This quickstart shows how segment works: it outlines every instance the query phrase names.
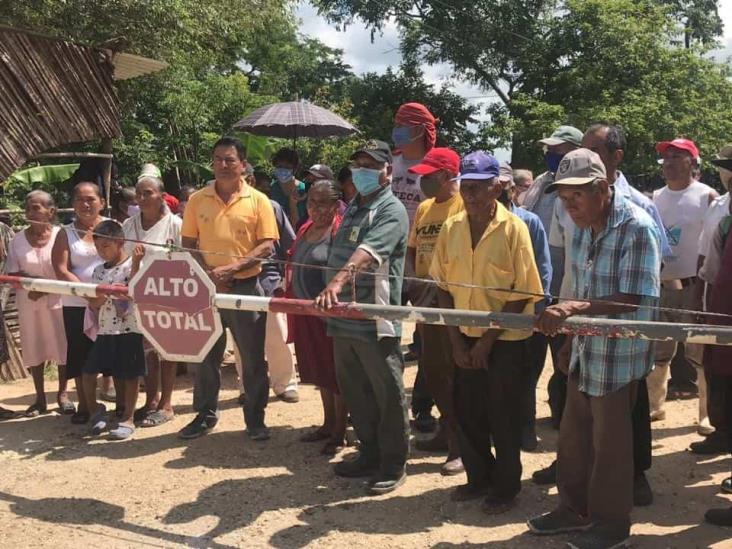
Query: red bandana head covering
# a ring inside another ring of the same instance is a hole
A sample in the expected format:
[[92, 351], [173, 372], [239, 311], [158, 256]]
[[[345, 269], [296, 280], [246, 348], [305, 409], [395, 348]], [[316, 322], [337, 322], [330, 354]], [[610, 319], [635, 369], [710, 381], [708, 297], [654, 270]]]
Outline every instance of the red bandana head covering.
[[439, 121], [432, 114], [423, 104], [417, 103], [407, 103], [400, 106], [395, 116], [395, 124], [406, 126], [420, 126], [424, 129], [425, 147], [426, 151], [430, 150], [435, 146], [437, 134], [436, 126]]

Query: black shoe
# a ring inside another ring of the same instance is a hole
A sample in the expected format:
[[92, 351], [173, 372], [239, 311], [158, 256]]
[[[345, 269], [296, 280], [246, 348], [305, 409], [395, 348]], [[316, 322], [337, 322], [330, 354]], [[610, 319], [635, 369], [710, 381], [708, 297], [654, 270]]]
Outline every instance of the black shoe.
[[431, 412], [427, 411], [428, 412], [420, 412], [416, 414], [414, 421], [414, 425], [415, 429], [423, 433], [431, 433], [435, 431], [437, 427], [437, 420], [432, 416]]
[[378, 464], [374, 462], [368, 461], [359, 454], [358, 457], [352, 460], [346, 460], [336, 463], [333, 468], [335, 474], [342, 477], [349, 478], [371, 477], [375, 474], [378, 468]]
[[708, 510], [705, 514], [705, 521], [712, 524], [719, 526], [732, 526], [732, 507], [724, 509], [717, 508]]
[[219, 420], [212, 418], [207, 418], [199, 413], [188, 425], [179, 431], [178, 436], [182, 439], [194, 439], [202, 436], [214, 428]]
[[644, 473], [640, 473], [634, 477], [633, 492], [633, 502], [635, 506], [648, 506], [652, 504], [653, 500], [653, 493], [646, 477]]
[[419, 360], [419, 354], [411, 350], [408, 351], [408, 352], [403, 355], [404, 362], [413, 362]]
[[692, 453], [700, 455], [711, 455], [727, 453], [728, 451], [728, 443], [724, 435], [716, 431], [702, 440], [690, 444], [689, 449]]
[[584, 532], [578, 535], [567, 543], [568, 549], [619, 549], [624, 547], [628, 547], [629, 537], [629, 528], [609, 528], [598, 525], [594, 525]]
[[732, 477], [723, 480], [720, 486], [721, 491], [725, 493], [732, 494]]
[[481, 510], [488, 515], [495, 515], [505, 513], [517, 505], [518, 498], [515, 497], [509, 498], [500, 497], [490, 493], [483, 501], [481, 505]]
[[538, 443], [534, 425], [526, 425], [522, 430], [521, 437], [521, 449], [527, 452], [531, 452], [537, 449]]
[[260, 427], [252, 428], [247, 428], [247, 434], [251, 440], [256, 441], [265, 441], [270, 438], [270, 434], [269, 430], [265, 425]]
[[556, 459], [551, 465], [543, 469], [536, 471], [532, 474], [532, 479], [535, 484], [540, 485], [551, 485], [556, 484]]
[[450, 495], [450, 500], [457, 502], [462, 502], [477, 499], [488, 496], [491, 492], [490, 487], [484, 486], [484, 487], [467, 484], [463, 484], [456, 487]]
[[592, 526], [588, 518], [582, 517], [567, 510], [561, 508], [527, 520], [527, 524], [531, 533], [537, 535], [553, 535], [571, 532], [588, 530]]
[[404, 483], [406, 479], [406, 474], [403, 470], [402, 472], [394, 475], [376, 474], [369, 482], [369, 492], [373, 494], [378, 495], [389, 493], [393, 491]]

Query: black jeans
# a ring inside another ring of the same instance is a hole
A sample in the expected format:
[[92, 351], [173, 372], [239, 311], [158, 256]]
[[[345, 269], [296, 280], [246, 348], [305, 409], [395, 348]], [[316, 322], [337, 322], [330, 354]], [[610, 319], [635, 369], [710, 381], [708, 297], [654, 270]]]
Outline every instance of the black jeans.
[[[526, 341], [495, 341], [489, 357], [488, 370], [474, 370], [455, 367], [455, 410], [458, 426], [458, 437], [461, 455], [468, 479], [468, 484], [478, 489], [491, 487], [498, 498], [513, 499], [521, 490], [521, 474], [522, 468], [520, 458], [521, 408], [528, 376]], [[475, 345], [476, 338], [467, 338], [471, 345]], [[491, 448], [495, 446], [495, 456]]]
[[560, 423], [566, 401], [567, 387], [567, 377], [562, 371], [557, 368], [558, 356], [560, 350], [564, 344], [566, 336], [561, 334], [547, 339], [552, 356], [553, 368], [553, 373], [548, 383], [548, 394], [552, 420], [557, 428]]
[[[264, 354], [264, 345], [266, 329], [266, 313], [247, 311], [221, 310], [220, 314], [224, 329], [229, 328], [244, 363], [242, 378], [245, 391], [245, 401], [243, 408], [246, 426], [250, 428], [264, 427], [264, 413], [267, 403], [269, 388], [268, 369]], [[194, 410], [209, 419], [217, 418], [218, 400], [221, 383], [221, 374], [220, 369], [226, 346], [226, 337], [225, 332], [214, 345], [201, 364], [197, 365], [194, 389]], [[230, 293], [247, 295], [264, 296], [263, 290], [256, 277], [235, 281]]]

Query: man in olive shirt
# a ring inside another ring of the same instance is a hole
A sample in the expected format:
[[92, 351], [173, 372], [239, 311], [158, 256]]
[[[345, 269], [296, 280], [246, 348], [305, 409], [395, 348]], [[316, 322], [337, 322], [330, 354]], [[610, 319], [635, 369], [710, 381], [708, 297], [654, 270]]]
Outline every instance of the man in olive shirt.
[[[351, 414], [354, 427], [361, 444], [356, 460], [338, 462], [334, 469], [337, 475], [347, 477], [370, 477], [369, 486], [371, 493], [378, 494], [390, 492], [402, 484], [406, 477], [405, 468], [409, 444], [409, 427], [407, 406], [402, 377], [404, 364], [400, 346], [401, 327], [399, 322], [328, 318], [328, 334], [334, 339], [334, 354], [338, 384]], [[401, 290], [409, 224], [405, 207], [393, 194], [390, 187], [390, 178], [392, 157], [388, 143], [371, 140], [351, 156], [353, 181], [358, 193], [345, 212], [339, 229], [333, 239], [326, 274], [327, 286], [316, 299], [316, 305], [328, 309], [339, 302], [352, 302], [352, 288], [355, 283], [356, 302], [399, 306], [401, 302]], [[360, 271], [370, 271], [365, 274], [351, 275]]]

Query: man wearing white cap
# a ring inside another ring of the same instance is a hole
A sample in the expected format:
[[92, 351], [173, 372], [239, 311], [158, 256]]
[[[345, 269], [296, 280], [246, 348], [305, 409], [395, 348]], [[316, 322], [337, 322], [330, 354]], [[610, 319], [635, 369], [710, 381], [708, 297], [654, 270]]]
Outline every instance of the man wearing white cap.
[[[632, 414], [639, 383], [653, 367], [653, 349], [650, 341], [586, 336], [568, 337], [560, 353], [559, 367], [568, 372], [567, 400], [560, 428], [558, 455], [558, 484], [560, 503], [556, 510], [528, 521], [532, 533], [544, 535], [575, 531], [581, 532], [568, 546], [580, 549], [609, 549], [626, 543], [630, 530], [630, 514], [633, 504], [633, 437]], [[631, 321], [650, 320], [660, 292], [659, 274], [661, 261], [659, 241], [652, 218], [620, 194], [612, 191], [601, 156], [587, 149], [578, 149], [567, 154], [558, 167], [556, 181], [546, 192], [558, 191], [558, 196], [577, 227], [571, 254], [573, 278], [572, 297], [581, 301], [566, 300], [547, 308], [537, 320], [537, 328], [548, 335], [554, 335], [566, 318], [579, 314]]]
[[[699, 241], [699, 263], [702, 267], [699, 272], [700, 283], [704, 284], [705, 294], [709, 293], [710, 286], [714, 281], [713, 269], [707, 268], [706, 261], [712, 254], [713, 239], [721, 220], [730, 214], [730, 198], [729, 189], [732, 182], [732, 172], [723, 166], [728, 165], [732, 159], [732, 144], [727, 144], [720, 149], [715, 159], [711, 161], [717, 168], [722, 186], [728, 191], [713, 201], [710, 205], [704, 218], [703, 228]], [[725, 406], [723, 392], [724, 382], [705, 368], [704, 376], [707, 384], [707, 404], [710, 427], [714, 429], [712, 433], [704, 432], [700, 428], [700, 434], [707, 435], [703, 440], [690, 444], [690, 451], [697, 454], [708, 455], [726, 453], [728, 449], [728, 428], [725, 416]], [[704, 311], [708, 310], [706, 300], [704, 300]]]
[[[658, 143], [655, 148], [661, 156], [663, 176], [667, 185], [653, 193], [653, 198], [663, 221], [672, 253], [670, 257], [665, 257], [661, 277], [662, 282], [661, 307], [702, 311], [701, 293], [697, 276], [699, 265], [699, 240], [710, 204], [718, 194], [710, 187], [694, 179], [693, 172], [700, 164], [699, 151], [694, 142], [688, 139], [678, 138]], [[676, 342], [660, 342], [656, 347], [655, 367], [647, 379], [652, 421], [665, 419], [664, 403], [667, 395], [670, 366], [677, 350]], [[699, 390], [699, 425], [702, 432], [710, 431], [706, 401], [706, 385], [702, 368], [703, 345], [685, 344], [684, 348], [686, 359], [697, 369], [697, 383]], [[691, 320], [687, 316], [662, 312], [660, 320], [671, 322], [683, 322]]]

